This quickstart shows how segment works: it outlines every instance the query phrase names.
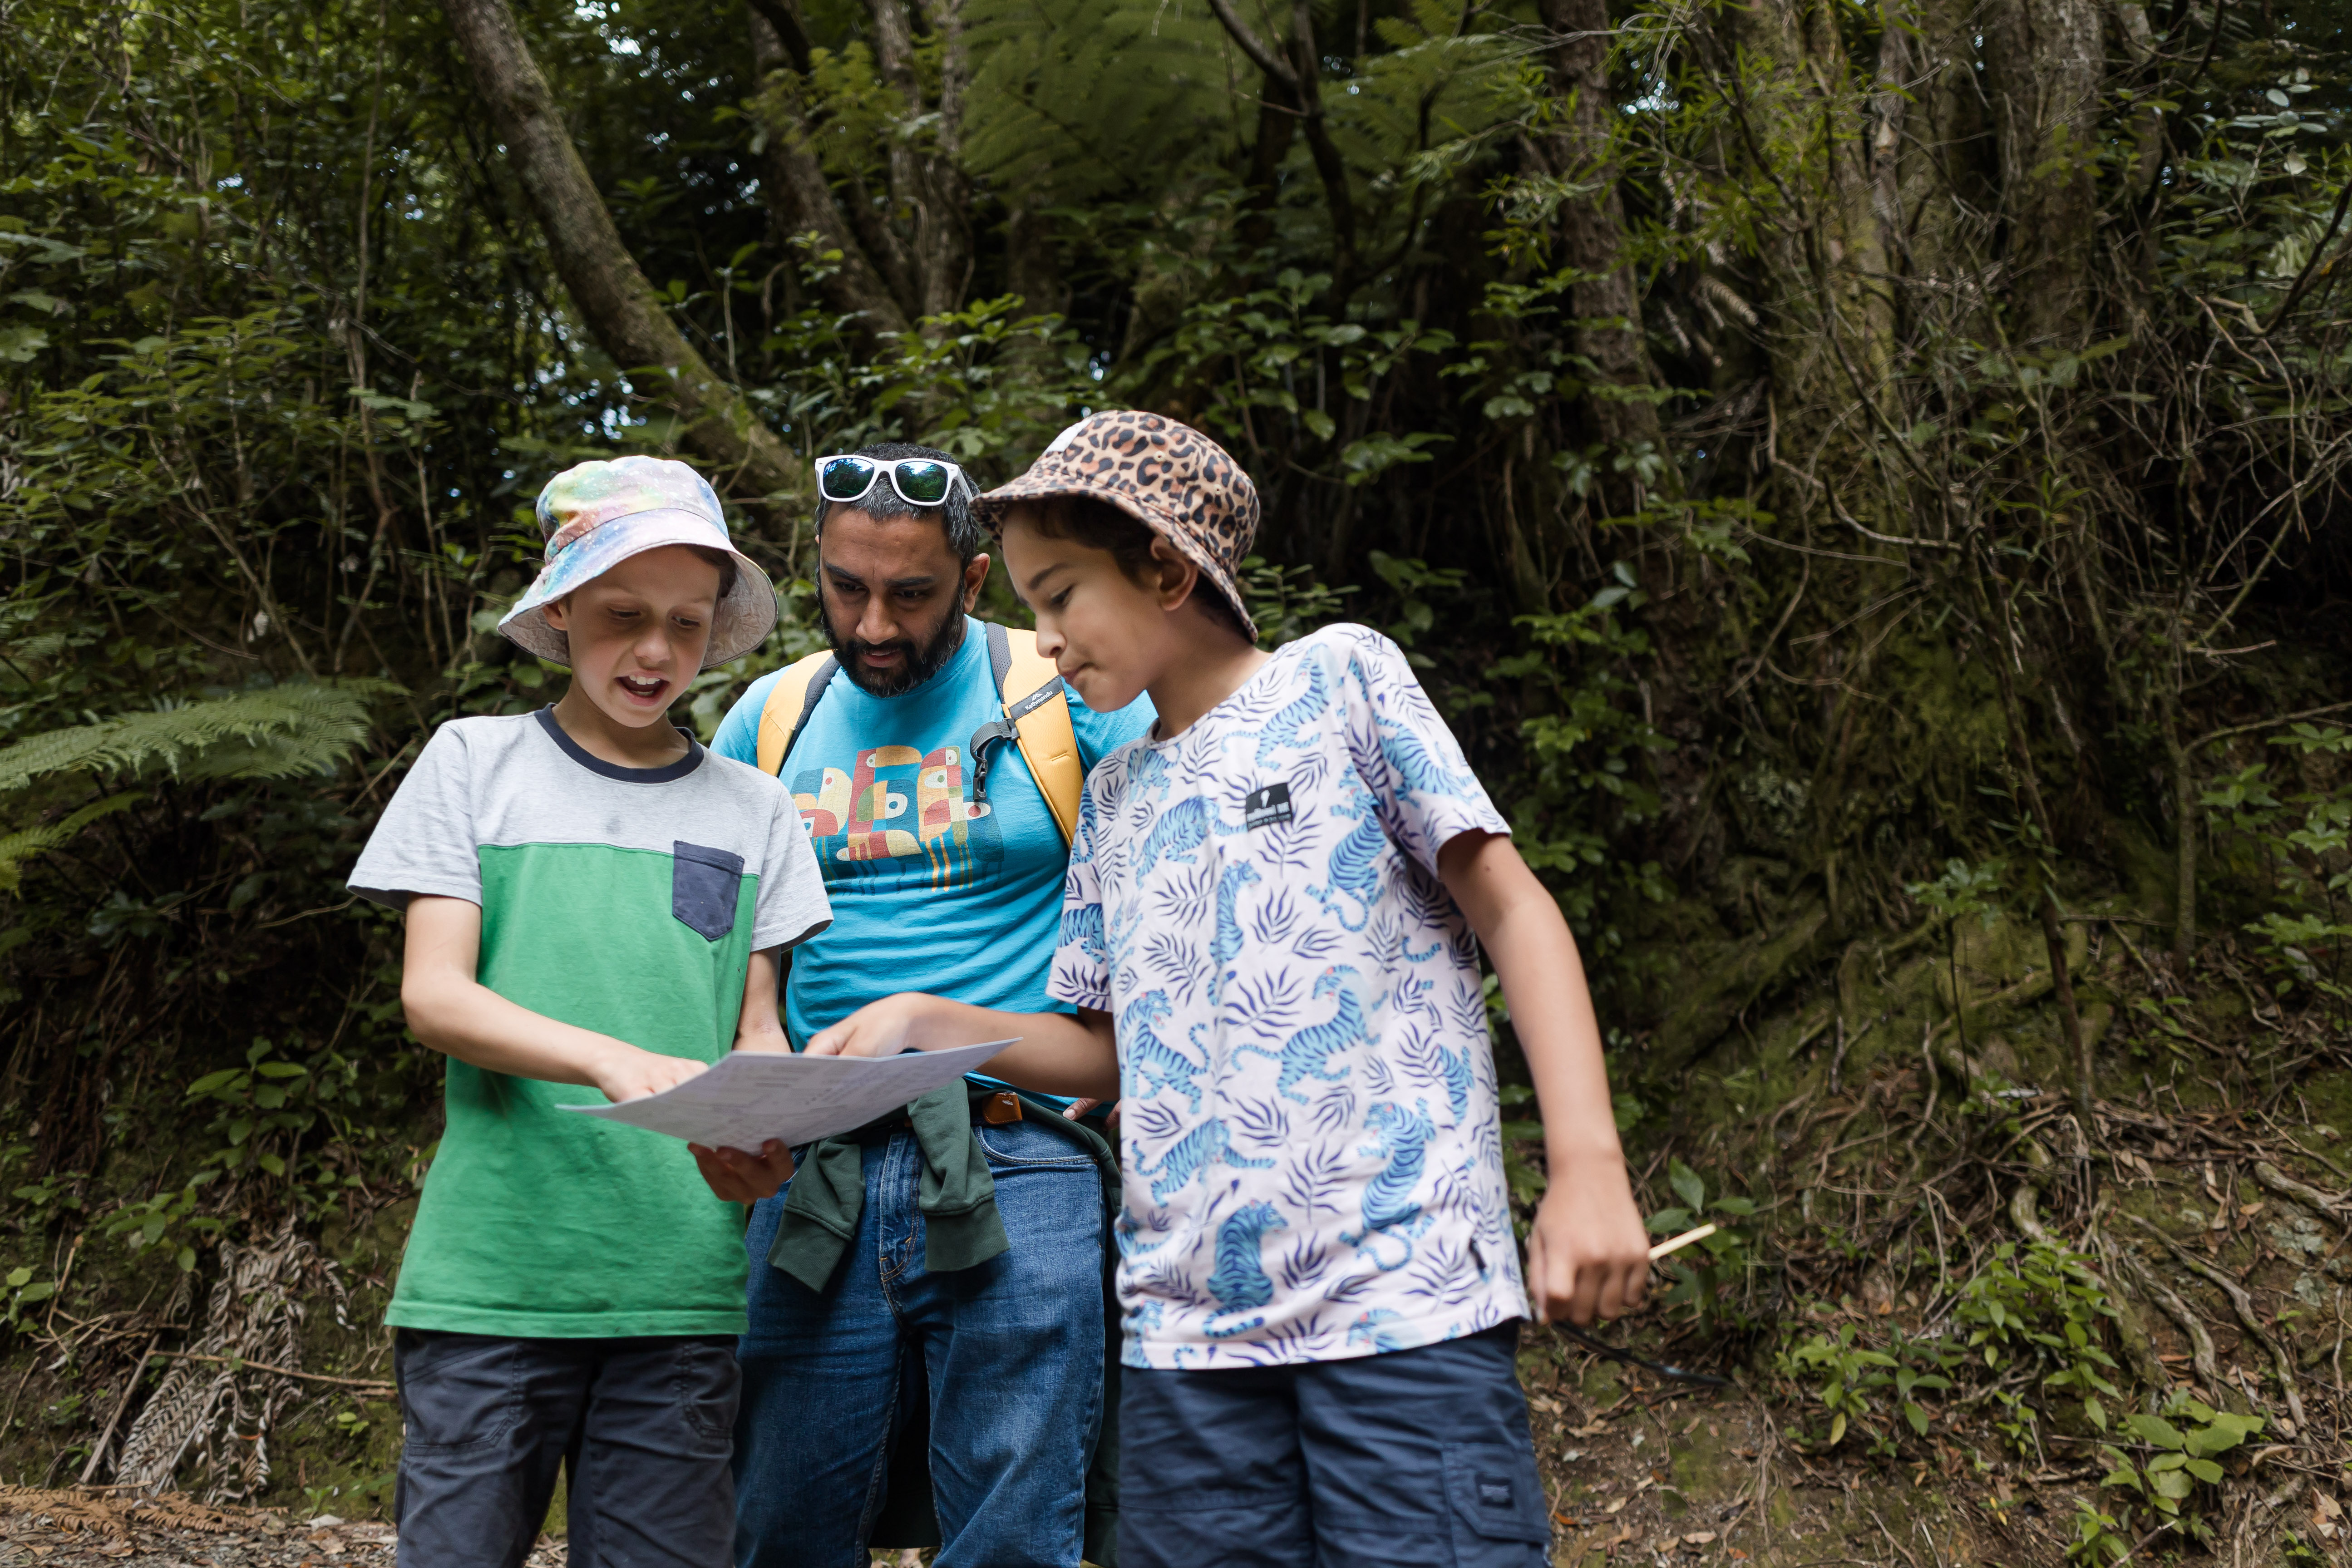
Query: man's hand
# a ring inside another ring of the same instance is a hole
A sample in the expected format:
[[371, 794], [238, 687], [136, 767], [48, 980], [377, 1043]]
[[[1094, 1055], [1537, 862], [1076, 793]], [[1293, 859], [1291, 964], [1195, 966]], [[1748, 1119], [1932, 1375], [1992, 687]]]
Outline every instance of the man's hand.
[[988, 1063], [987, 1072], [1004, 1082], [1056, 1095], [1106, 1099], [1118, 1092], [1118, 1070], [1110, 1015], [1081, 1008], [1077, 1014], [1010, 1014], [924, 994], [900, 993], [875, 1001], [810, 1037], [805, 1052], [814, 1056], [894, 1057], [907, 1050], [937, 1050], [1013, 1036], [1014, 1042]]
[[900, 993], [872, 1002], [837, 1023], [813, 1035], [806, 1047], [806, 1055], [819, 1056], [890, 1057], [921, 1046], [915, 1035], [937, 999], [920, 994]]
[[614, 1048], [601, 1054], [593, 1068], [593, 1086], [605, 1094], [609, 1101], [617, 1102], [659, 1093], [707, 1070], [706, 1064], [686, 1058], [658, 1054], [614, 1042]]
[[706, 1182], [717, 1196], [730, 1202], [753, 1203], [773, 1195], [794, 1173], [791, 1150], [779, 1140], [768, 1140], [757, 1155], [730, 1147], [714, 1149], [689, 1142], [688, 1147]]
[[1527, 1274], [1531, 1304], [1538, 1322], [1563, 1318], [1580, 1326], [1622, 1315], [1638, 1305], [1645, 1291], [1649, 1268], [1647, 1233], [1632, 1195], [1622, 1157], [1594, 1157], [1574, 1162], [1552, 1161], [1549, 1188], [1540, 1204], [1527, 1244]]

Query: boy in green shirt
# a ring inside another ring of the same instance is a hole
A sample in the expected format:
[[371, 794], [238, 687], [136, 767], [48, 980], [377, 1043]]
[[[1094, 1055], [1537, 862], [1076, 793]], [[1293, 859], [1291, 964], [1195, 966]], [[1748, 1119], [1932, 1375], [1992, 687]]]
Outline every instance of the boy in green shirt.
[[531, 654], [572, 667], [572, 683], [557, 705], [528, 715], [457, 719], [440, 726], [394, 797], [350, 879], [353, 890], [406, 911], [403, 1005], [417, 1038], [448, 1055], [446, 1131], [425, 1187], [390, 1310], [406, 1436], [395, 1504], [402, 1565], [520, 1565], [545, 1514], [560, 1465], [569, 1471], [570, 1561], [708, 1567], [730, 1556], [734, 1507], [729, 1466], [738, 1381], [731, 1346], [744, 1328], [741, 1212], [708, 1188], [688, 1149], [657, 1134], [567, 1114], [562, 1106], [656, 1093], [700, 1071], [728, 1049], [788, 1049], [776, 1013], [777, 952], [823, 930], [830, 917], [817, 867], [791, 795], [759, 770], [711, 754], [665, 720], [694, 673], [758, 646], [776, 620], [773, 590], [758, 566], [732, 550], [715, 494], [683, 463], [631, 457], [578, 466], [551, 481], [538, 501], [547, 566], [500, 628]]

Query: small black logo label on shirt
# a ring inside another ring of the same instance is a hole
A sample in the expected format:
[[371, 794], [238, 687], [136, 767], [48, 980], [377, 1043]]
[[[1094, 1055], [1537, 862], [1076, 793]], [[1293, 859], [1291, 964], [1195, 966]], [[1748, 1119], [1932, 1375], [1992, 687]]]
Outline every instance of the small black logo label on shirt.
[[1244, 827], [1253, 830], [1274, 825], [1289, 823], [1294, 819], [1287, 783], [1277, 783], [1264, 786], [1248, 794], [1244, 801]]

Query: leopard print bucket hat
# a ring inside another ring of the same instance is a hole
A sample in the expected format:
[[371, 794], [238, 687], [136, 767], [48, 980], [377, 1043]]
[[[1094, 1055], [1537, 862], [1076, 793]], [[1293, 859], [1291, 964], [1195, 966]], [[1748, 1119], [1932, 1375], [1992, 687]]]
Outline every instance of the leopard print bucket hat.
[[1082, 495], [1108, 502], [1151, 529], [1188, 559], [1232, 608], [1253, 643], [1258, 635], [1238, 586], [1238, 571], [1254, 541], [1261, 514], [1255, 486], [1239, 464], [1210, 437], [1178, 421], [1140, 410], [1093, 414], [1061, 432], [1023, 476], [974, 500], [973, 513], [990, 529], [1000, 531], [1007, 511], [1023, 501]]

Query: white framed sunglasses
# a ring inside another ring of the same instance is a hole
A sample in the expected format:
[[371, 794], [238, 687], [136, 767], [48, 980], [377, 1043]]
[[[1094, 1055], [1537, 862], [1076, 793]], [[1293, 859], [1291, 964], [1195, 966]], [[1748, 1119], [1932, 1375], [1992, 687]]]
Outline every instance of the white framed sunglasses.
[[944, 504], [960, 482], [968, 497], [977, 493], [962, 468], [952, 462], [929, 458], [875, 458], [849, 453], [819, 458], [815, 468], [821, 497], [829, 503], [848, 504], [862, 500], [887, 474], [892, 489], [910, 506], [937, 506]]

